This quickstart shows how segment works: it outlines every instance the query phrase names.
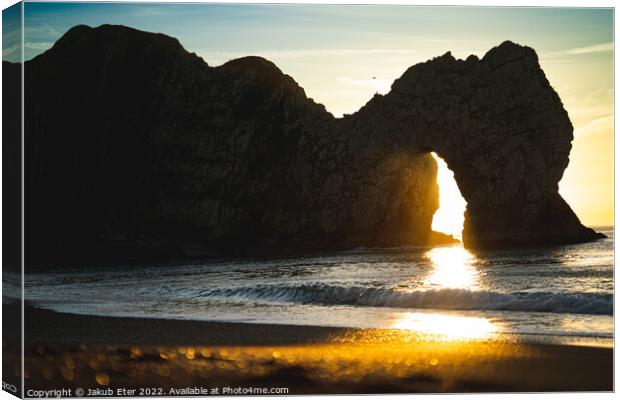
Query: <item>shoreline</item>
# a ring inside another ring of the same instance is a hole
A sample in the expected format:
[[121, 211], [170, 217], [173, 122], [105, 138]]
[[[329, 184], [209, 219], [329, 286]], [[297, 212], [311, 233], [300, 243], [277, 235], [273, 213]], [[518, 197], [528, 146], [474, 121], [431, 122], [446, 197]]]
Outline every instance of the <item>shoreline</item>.
[[[201, 341], [219, 345], [262, 345], [277, 344], [281, 345], [324, 342], [327, 338], [336, 337], [354, 332], [373, 332], [378, 334], [390, 332], [412, 341], [433, 341], [438, 339], [412, 330], [393, 328], [363, 328], [352, 326], [335, 326], [223, 321], [211, 320], [197, 320], [151, 317], [141, 317], [85, 314], [62, 312], [42, 308], [26, 303], [24, 313], [26, 320], [36, 321], [41, 324], [33, 326], [31, 331], [44, 335], [31, 335], [35, 340], [48, 341], [52, 338], [59, 343], [70, 344], [86, 339], [92, 342], [121, 341], [125, 344], [169, 343], [171, 338], [158, 336], [132, 335], [131, 330], [143, 332], [160, 329], [164, 331], [179, 330], [172, 341], [176, 343], [181, 342], [193, 343]], [[561, 346], [575, 346], [613, 349], [614, 337], [575, 334], [525, 333], [508, 333], [496, 333], [491, 337], [483, 339], [467, 339], [471, 342], [498, 342], [515, 344]], [[62, 325], [51, 322], [61, 319], [73, 327], [79, 327], [73, 333], [67, 332]], [[279, 336], [247, 334], [249, 326], [253, 332], [266, 333], [276, 331], [282, 332]], [[122, 337], [111, 336], [109, 332], [118, 332], [121, 325], [124, 332]], [[218, 335], [219, 330], [226, 331], [226, 335]], [[8, 305], [3, 305], [5, 311]]]
[[[86, 388], [144, 387], [155, 386], [168, 389], [206, 385], [253, 387], [288, 387], [290, 394], [372, 393], [550, 391], [613, 391], [613, 348], [493, 341], [442, 341], [396, 330], [362, 329], [149, 319], [144, 318], [98, 317], [58, 313], [26, 306], [25, 315], [26, 388], [39, 390], [59, 388], [68, 383]], [[3, 305], [4, 313], [11, 306]]]
[[[32, 345], [43, 342], [50, 342], [66, 345], [73, 345], [85, 342], [94, 343], [113, 343], [125, 345], [139, 344], [144, 345], [206, 343], [213, 345], [288, 345], [308, 343], [323, 343], [329, 336], [350, 332], [351, 328], [269, 324], [259, 323], [255, 324], [230, 322], [182, 320], [157, 318], [100, 316], [64, 313], [38, 308], [27, 304], [24, 309], [26, 340]], [[281, 335], [270, 335], [275, 330], [279, 331]], [[249, 324], [253, 329], [247, 329]]]

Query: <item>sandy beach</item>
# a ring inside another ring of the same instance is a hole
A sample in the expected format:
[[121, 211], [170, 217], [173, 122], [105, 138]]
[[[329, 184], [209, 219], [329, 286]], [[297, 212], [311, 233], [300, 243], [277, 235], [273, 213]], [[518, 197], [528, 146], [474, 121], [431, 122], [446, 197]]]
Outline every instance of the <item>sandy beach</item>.
[[121, 394], [121, 390], [152, 388], [162, 395], [200, 394], [196, 390], [217, 390], [213, 394], [235, 394], [229, 390], [271, 390], [270, 394], [461, 392], [484, 391], [496, 392], [511, 391], [613, 391], [613, 350], [609, 348], [510, 342], [502, 339], [478, 341], [437, 340], [404, 330], [350, 329], [298, 326], [225, 323], [86, 316], [64, 314], [27, 307], [25, 311], [26, 359], [26, 390], [45, 390], [75, 388], [108, 390], [100, 394]]

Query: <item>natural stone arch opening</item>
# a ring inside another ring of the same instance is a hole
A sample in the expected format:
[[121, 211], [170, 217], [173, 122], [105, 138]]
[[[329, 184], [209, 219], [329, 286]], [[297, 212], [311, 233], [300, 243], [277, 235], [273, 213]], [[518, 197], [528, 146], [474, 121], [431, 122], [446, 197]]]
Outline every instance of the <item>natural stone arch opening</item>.
[[[558, 192], [558, 184], [569, 161], [573, 129], [568, 115], [539, 65], [537, 56], [533, 49], [506, 42], [487, 53], [481, 60], [472, 55], [465, 60], [456, 60], [450, 53], [410, 68], [393, 84], [390, 92], [384, 96], [377, 95], [357, 113], [349, 117], [346, 126], [361, 142], [360, 153], [372, 156], [406, 151], [419, 154], [435, 153], [447, 163], [467, 204], [462, 237], [465, 246], [474, 248], [528, 246], [589, 241], [601, 236], [583, 225]], [[413, 221], [411, 230], [420, 235], [420, 229], [416, 230]], [[426, 174], [421, 166], [417, 174]]]
[[[569, 161], [573, 128], [560, 99], [546, 78], [533, 49], [506, 42], [488, 52], [482, 59], [472, 56], [460, 61], [448, 54], [408, 68], [385, 95], [376, 95], [356, 113], [338, 119], [312, 100], [297, 83], [270, 62], [258, 57], [244, 57], [214, 68], [184, 49], [175, 38], [108, 24], [95, 29], [79, 25], [65, 34], [49, 51], [23, 64], [29, 80], [24, 96], [27, 164], [25, 180], [29, 197], [26, 233], [32, 258], [42, 262], [90, 259], [94, 253], [102, 257], [140, 256], [160, 251], [172, 255], [268, 253], [428, 244], [433, 241], [432, 220], [438, 206], [437, 165], [430, 153], [435, 151], [448, 165], [467, 204], [462, 240], [466, 247], [484, 247], [559, 244], [593, 240], [602, 236], [584, 226], [558, 193], [558, 184]], [[21, 66], [6, 64], [4, 71], [9, 82], [19, 81]], [[86, 90], [95, 86], [106, 90]], [[18, 98], [6, 103], [19, 104]]]
[[454, 176], [454, 172], [450, 169], [445, 161], [439, 156], [435, 152], [431, 153], [437, 164], [437, 182], [439, 189], [439, 208], [435, 211], [431, 228], [434, 231], [451, 235], [457, 240], [462, 241], [462, 233], [467, 203], [463, 197]]

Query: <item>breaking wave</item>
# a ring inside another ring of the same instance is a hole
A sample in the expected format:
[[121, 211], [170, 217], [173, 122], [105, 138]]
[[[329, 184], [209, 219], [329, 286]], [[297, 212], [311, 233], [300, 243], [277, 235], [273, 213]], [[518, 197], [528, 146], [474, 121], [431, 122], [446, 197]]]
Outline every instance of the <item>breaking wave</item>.
[[464, 289], [435, 289], [406, 291], [376, 288], [368, 288], [357, 286], [349, 287], [315, 284], [294, 286], [262, 286], [203, 290], [196, 297], [243, 300], [325, 305], [346, 305], [397, 308], [417, 308], [463, 310], [532, 311], [563, 313], [609, 315], [613, 315], [613, 298], [612, 294], [594, 293], [573, 293], [527, 292], [503, 293], [483, 290], [475, 291]]

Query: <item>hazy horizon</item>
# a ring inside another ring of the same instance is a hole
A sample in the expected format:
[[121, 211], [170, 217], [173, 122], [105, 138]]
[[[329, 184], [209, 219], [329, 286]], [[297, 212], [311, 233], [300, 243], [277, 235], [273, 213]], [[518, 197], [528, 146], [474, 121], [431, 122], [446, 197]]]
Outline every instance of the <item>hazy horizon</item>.
[[[571, 161], [560, 184], [560, 192], [584, 223], [592, 226], [613, 224], [613, 9], [476, 7], [289, 5], [179, 4], [48, 3], [25, 3], [25, 58], [29, 59], [45, 51], [73, 25], [121, 24], [148, 31], [160, 32], [177, 38], [188, 51], [197, 53], [211, 66], [219, 65], [231, 59], [249, 55], [262, 56], [272, 61], [285, 73], [293, 77], [304, 89], [309, 97], [322, 104], [336, 116], [355, 112], [376, 93], [387, 93], [392, 82], [410, 66], [451, 51], [456, 58], [466, 58], [470, 53], [482, 57], [488, 50], [506, 40], [529, 46], [536, 50], [547, 77], [560, 96], [575, 128]], [[3, 47], [3, 59], [19, 61], [19, 53], [10, 44]], [[5, 43], [10, 43], [11, 27], [4, 26]]]

